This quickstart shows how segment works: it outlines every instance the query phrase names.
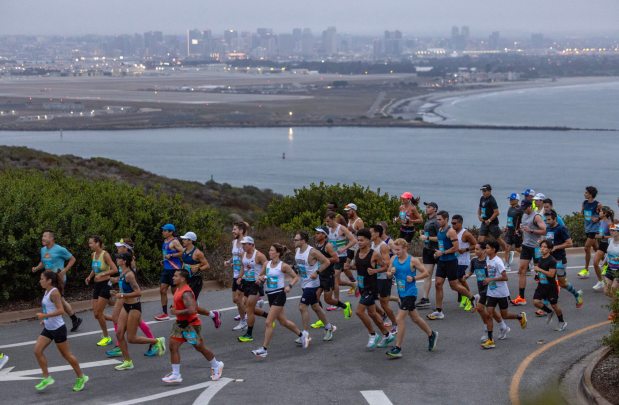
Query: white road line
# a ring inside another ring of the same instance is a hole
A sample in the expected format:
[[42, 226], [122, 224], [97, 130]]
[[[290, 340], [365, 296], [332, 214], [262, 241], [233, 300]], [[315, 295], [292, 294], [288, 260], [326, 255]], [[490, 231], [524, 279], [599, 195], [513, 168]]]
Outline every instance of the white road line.
[[209, 381], [160, 393], [144, 397], [134, 399], [122, 402], [115, 402], [114, 405], [129, 405], [138, 404], [163, 398], [169, 397], [204, 388], [207, 389], [197, 398], [203, 398], [203, 394], [205, 402], [198, 402], [198, 404], [204, 405], [208, 404], [212, 397], [228, 383], [234, 380], [228, 378], [222, 378], [218, 381]]
[[394, 405], [385, 394], [382, 390], [374, 390], [372, 391], [359, 391], [363, 396], [369, 405]]
[[208, 405], [211, 400], [217, 393], [220, 390], [228, 383], [234, 380], [231, 379], [222, 378], [220, 380], [212, 382], [208, 389], [205, 390], [194, 400], [193, 405]]
[[[15, 367], [11, 367], [0, 372], [0, 381], [13, 381], [34, 379], [38, 379], [41, 377], [27, 377], [31, 375], [37, 375], [41, 373], [40, 368], [35, 369], [18, 371], [12, 371]], [[116, 364], [120, 364], [121, 362], [115, 359], [104, 360], [84, 363], [80, 363], [80, 368], [84, 369], [89, 368], [111, 365]], [[72, 366], [68, 365], [51, 367], [47, 370], [51, 373], [72, 370]]]

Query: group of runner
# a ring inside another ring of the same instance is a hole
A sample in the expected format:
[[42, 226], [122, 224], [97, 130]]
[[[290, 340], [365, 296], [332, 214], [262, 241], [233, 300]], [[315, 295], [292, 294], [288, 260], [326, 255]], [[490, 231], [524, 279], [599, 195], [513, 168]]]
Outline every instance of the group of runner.
[[[419, 201], [409, 192], [402, 193], [398, 216], [392, 220], [400, 226], [399, 239], [388, 237], [386, 221], [366, 226], [355, 203], [344, 206], [345, 216], [338, 212], [336, 203], [327, 204], [323, 225], [313, 229], [313, 238], [303, 230], [294, 235], [294, 258], [291, 265], [285, 261], [288, 249], [284, 244], [274, 243], [265, 254], [257, 250], [247, 223], [237, 222], [233, 224], [231, 258], [224, 263], [232, 268], [232, 298], [238, 312], [233, 330], [241, 332], [238, 342], [252, 342], [256, 319], [265, 318], [265, 329], [262, 344], [251, 352], [258, 358], [266, 358], [277, 322], [296, 335], [295, 343], [307, 350], [312, 340], [310, 328], [323, 329], [322, 341], [332, 341], [337, 328], [329, 319], [328, 311], [342, 310], [345, 320], [353, 315], [352, 303], [340, 300], [340, 286], [349, 286], [348, 295], [359, 297], [355, 312], [368, 333], [367, 349], [386, 348], [388, 358], [401, 358], [407, 317], [427, 336], [429, 352], [436, 348], [438, 334], [420, 315], [416, 308], [430, 308], [430, 292], [435, 274], [435, 306], [425, 317], [431, 321], [446, 319], [443, 309], [445, 280], [455, 293], [463, 311], [479, 312], [483, 329], [481, 348], [495, 348], [494, 323], [498, 325], [498, 340], [506, 339], [510, 329], [505, 320], [517, 320], [523, 330], [527, 325], [527, 313], [511, 313], [508, 307], [526, 305], [527, 273], [534, 272], [537, 283], [533, 298], [537, 316], [544, 316], [549, 324], [556, 315], [558, 323], [555, 330], [564, 331], [567, 325], [558, 302], [559, 290], [564, 289], [573, 295], [578, 309], [584, 304], [583, 291], [577, 291], [566, 278], [567, 250], [573, 242], [562, 219], [553, 208], [552, 200], [531, 189], [509, 195], [506, 227], [499, 228], [500, 211], [490, 184], [480, 188], [482, 195], [478, 206], [479, 232], [477, 238], [463, 226], [462, 215], [451, 216], [434, 202], [425, 202], [425, 220], [418, 210]], [[134, 244], [129, 237], [116, 242], [114, 259], [104, 248], [102, 238], [91, 236], [87, 242], [92, 252], [91, 270], [84, 283], [93, 285], [93, 314], [103, 333], [96, 345], [104, 347], [114, 342], [107, 330], [107, 321], [114, 325], [116, 345], [105, 355], [124, 359], [115, 369], [121, 371], [135, 368], [128, 350], [128, 343], [148, 345], [145, 356], [161, 356], [170, 349], [172, 371], [161, 379], [166, 383], [181, 383], [179, 347], [187, 341], [210, 362], [212, 380], [221, 378], [224, 365], [203, 343], [200, 315], [210, 317], [216, 329], [221, 326], [221, 313], [200, 307], [197, 300], [202, 288], [202, 275], [210, 266], [203, 252], [196, 247], [197, 236], [193, 231], [176, 238], [174, 224], [161, 226], [163, 240], [160, 291], [162, 312], [154, 317], [158, 322], [175, 318], [167, 346], [165, 337], [155, 337], [142, 317]], [[45, 324], [35, 346], [35, 355], [44, 376], [35, 389], [42, 390], [55, 382], [48, 371], [44, 350], [53, 341], [78, 376], [72, 390], [81, 391], [88, 380], [69, 348], [63, 314], [71, 318], [73, 332], [78, 329], [82, 321], [62, 296], [67, 274], [77, 260], [67, 249], [55, 243], [54, 232], [46, 231], [43, 235], [40, 262], [32, 271], [41, 271], [40, 284], [44, 290], [43, 309], [37, 316]], [[597, 202], [595, 187], [587, 187], [582, 208], [587, 239], [585, 268], [577, 274], [582, 278], [588, 277], [591, 257], [598, 282], [593, 288], [615, 297], [619, 288], [619, 229], [612, 209]], [[301, 328], [286, 317], [285, 307], [287, 294], [299, 282], [303, 291], [300, 302]], [[514, 252], [521, 254], [518, 265], [519, 293], [512, 299], [507, 283], [507, 271], [514, 262]], [[420, 260], [410, 254], [410, 243], [418, 236], [424, 245]], [[476, 276], [477, 292], [467, 285], [470, 276]], [[8, 356], [0, 352], [0, 369], [8, 360]], [[318, 320], [310, 325], [310, 307]], [[168, 307], [168, 292], [172, 288], [173, 303]], [[391, 307], [391, 301], [399, 304], [397, 315]], [[112, 314], [105, 314], [106, 306], [113, 304]], [[424, 280], [423, 288], [417, 287], [418, 280]], [[268, 303], [268, 311], [264, 309], [264, 297]], [[392, 295], [393, 284], [397, 293]]]

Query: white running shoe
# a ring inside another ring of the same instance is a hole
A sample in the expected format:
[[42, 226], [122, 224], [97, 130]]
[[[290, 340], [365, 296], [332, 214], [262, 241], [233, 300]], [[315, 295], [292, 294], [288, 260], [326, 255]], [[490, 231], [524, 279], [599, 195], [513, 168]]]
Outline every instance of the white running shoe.
[[259, 299], [256, 304], [256, 308], [257, 307], [261, 309], [264, 307], [265, 301], [263, 299]]
[[241, 316], [237, 314], [233, 319], [238, 322], [239, 320], [240, 322]]
[[304, 330], [305, 331], [302, 331], [301, 341], [302, 345], [303, 348], [306, 349], [308, 348], [311, 340], [311, 337], [310, 337], [308, 332]]
[[232, 328], [232, 330], [237, 331], [239, 331], [247, 328], [247, 323], [245, 320], [241, 320], [236, 326]]
[[445, 317], [442, 311], [441, 312], [437, 311], [435, 311], [427, 315], [427, 318], [431, 320], [441, 320]]
[[165, 376], [162, 379], [163, 382], [169, 384], [177, 384], [182, 383], [183, 380], [181, 375], [180, 374], [176, 375], [172, 373], [170, 373]]
[[335, 325], [331, 325], [331, 329], [325, 329], [325, 333], [323, 337], [323, 340], [326, 341], [330, 341], [333, 339], [333, 335], [334, 333], [337, 329]]
[[252, 353], [257, 357], [266, 358], [268, 354], [267, 350], [262, 347], [259, 348], [255, 350], [252, 350]]
[[557, 331], [561, 332], [565, 330], [567, 326], [567, 322], [559, 322], [558, 326], [555, 329], [555, 331]]
[[514, 255], [514, 251], [510, 251], [508, 261], [508, 266], [511, 267], [512, 262], [513, 264]]
[[595, 291], [599, 291], [603, 289], [605, 284], [604, 283], [603, 281], [599, 281], [592, 287]]
[[216, 381], [220, 379], [222, 375], [224, 366], [224, 364], [222, 361], [218, 361], [216, 367], [211, 367], [211, 380]]
[[302, 337], [298, 336], [300, 337], [298, 337], [295, 339], [295, 343], [299, 346], [302, 346], [303, 345], [302, 341]]
[[366, 348], [371, 349], [375, 348], [381, 339], [381, 336], [377, 334], [373, 334], [375, 335], [369, 335], [368, 344], [367, 342]]
[[499, 334], [498, 338], [499, 340], [503, 340], [506, 339], [508, 334], [511, 330], [509, 326], [508, 325], [505, 329], [501, 329], [499, 330]]

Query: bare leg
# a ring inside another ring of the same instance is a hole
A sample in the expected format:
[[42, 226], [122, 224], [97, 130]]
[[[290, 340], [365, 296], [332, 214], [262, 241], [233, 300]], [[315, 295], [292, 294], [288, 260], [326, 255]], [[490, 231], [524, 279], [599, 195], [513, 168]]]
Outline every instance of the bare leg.
[[48, 365], [46, 357], [44, 354], [44, 350], [51, 344], [52, 340], [46, 337], [42, 336], [38, 336], [37, 340], [35, 344], [34, 353], [40, 368], [41, 368], [43, 377], [46, 378], [49, 376], [48, 369]]
[[396, 317], [393, 311], [390, 306], [390, 297], [380, 297], [379, 300], [380, 306], [392, 323], [394, 326], [397, 322]]
[[93, 314], [95, 318], [98, 322], [104, 337], [109, 337], [106, 324], [106, 320], [104, 314], [104, 310], [108, 303], [108, 299], [102, 297], [98, 297], [98, 299], [93, 301]]
[[390, 332], [385, 328], [385, 327], [382, 321], [382, 317], [376, 312], [376, 306], [374, 305], [370, 305], [372, 306], [367, 307], [368, 314], [370, 318], [374, 321], [375, 324], [381, 332], [381, 333], [386, 334]]
[[157, 343], [157, 340], [153, 338], [149, 338], [141, 336], [137, 336], [137, 329], [141, 319], [141, 312], [136, 310], [131, 310], [127, 318], [127, 327], [128, 342], [132, 344], [148, 344], [152, 345]]
[[434, 271], [435, 265], [433, 264], [424, 264], [424, 267], [426, 271], [429, 275], [429, 277], [424, 280], [424, 287], [422, 291], [423, 293], [422, 299], [423, 298], [429, 299], [430, 295], [430, 291], [432, 286], [432, 278]]
[[440, 277], [436, 277], [435, 282], [435, 294], [436, 308], [442, 308], [443, 300], [443, 284], [444, 286], [445, 279]]
[[64, 341], [66, 342], [56, 344], [57, 348], [65, 360], [70, 364], [78, 378], [83, 376], [83, 374], [79, 364], [78, 359], [74, 356], [70, 350], [69, 346], [68, 341]]

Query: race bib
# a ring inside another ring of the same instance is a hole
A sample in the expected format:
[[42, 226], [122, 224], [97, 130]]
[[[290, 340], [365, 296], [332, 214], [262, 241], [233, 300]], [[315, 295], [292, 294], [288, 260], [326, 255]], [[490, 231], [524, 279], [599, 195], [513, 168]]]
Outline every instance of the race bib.
[[536, 259], [538, 259], [542, 256], [541, 251], [542, 250], [538, 247], [536, 247], [534, 251], [534, 255]]
[[398, 292], [403, 293], [405, 292], [405, 281], [403, 280], [398, 280], [396, 281]]
[[439, 249], [442, 252], [446, 251], [445, 250], [444, 245], [444, 241], [439, 239], [438, 243]]
[[267, 276], [267, 288], [272, 289], [276, 289], [278, 285], [278, 282], [279, 276]]
[[507, 218], [507, 225], [509, 228], [513, 228], [514, 226], [513, 217], [509, 216]]
[[306, 267], [303, 265], [298, 265], [298, 268], [300, 277], [304, 278], [308, 278], [307, 273]]
[[363, 289], [364, 287], [364, 276], [362, 276], [358, 275], [357, 278], [358, 287], [359, 289]]
[[592, 211], [590, 210], [584, 210], [584, 220], [587, 221], [591, 221], [592, 217]]

